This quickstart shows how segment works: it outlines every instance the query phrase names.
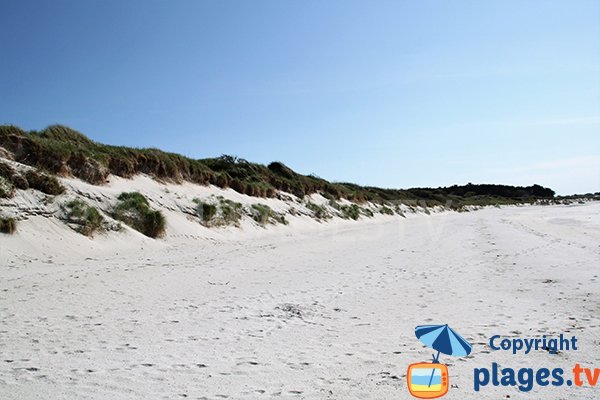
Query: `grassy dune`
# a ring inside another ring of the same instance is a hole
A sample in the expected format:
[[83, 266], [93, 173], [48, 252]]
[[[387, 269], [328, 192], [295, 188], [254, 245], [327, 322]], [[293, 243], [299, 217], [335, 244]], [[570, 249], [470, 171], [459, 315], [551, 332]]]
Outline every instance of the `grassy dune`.
[[[540, 186], [517, 187], [504, 185], [468, 185], [439, 188], [389, 189], [361, 186], [349, 183], [333, 183], [315, 176], [298, 174], [281, 162], [272, 162], [268, 166], [250, 162], [237, 157], [224, 155], [218, 158], [194, 159], [156, 149], [121, 147], [94, 142], [83, 134], [65, 126], [54, 125], [40, 131], [25, 131], [13, 125], [0, 125], [0, 146], [7, 150], [16, 161], [39, 169], [51, 175], [74, 176], [95, 185], [103, 185], [110, 174], [128, 178], [140, 173], [148, 174], [157, 180], [175, 182], [187, 181], [200, 184], [211, 184], [224, 188], [229, 187], [241, 193], [258, 197], [274, 197], [279, 190], [295, 194], [299, 197], [318, 192], [333, 200], [344, 198], [359, 203], [366, 201], [381, 202], [405, 202], [418, 201], [425, 206], [446, 205], [455, 208], [469, 205], [509, 204], [554, 198], [554, 191]], [[31, 186], [42, 187], [35, 175], [27, 178]], [[55, 193], [60, 191], [60, 187], [51, 183], [46, 190]], [[10, 177], [3, 177], [10, 183]]]

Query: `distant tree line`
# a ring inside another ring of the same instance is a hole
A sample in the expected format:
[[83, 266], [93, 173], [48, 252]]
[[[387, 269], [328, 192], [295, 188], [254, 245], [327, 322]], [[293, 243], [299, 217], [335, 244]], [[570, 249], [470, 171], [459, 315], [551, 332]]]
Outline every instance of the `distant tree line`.
[[553, 198], [555, 194], [554, 190], [535, 184], [531, 186], [516, 186], [493, 184], [475, 184], [469, 183], [465, 185], [456, 185], [437, 189], [449, 195], [455, 195], [463, 197], [482, 196], [494, 196], [517, 199], [521, 199], [533, 197], [538, 198]]

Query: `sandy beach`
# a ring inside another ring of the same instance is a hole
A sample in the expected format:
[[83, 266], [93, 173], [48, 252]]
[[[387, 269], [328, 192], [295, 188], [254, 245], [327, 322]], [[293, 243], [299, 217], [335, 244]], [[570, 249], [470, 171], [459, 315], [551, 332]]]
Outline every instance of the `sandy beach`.
[[[600, 203], [580, 205], [490, 207], [474, 212], [389, 217], [353, 223], [314, 224], [300, 229], [295, 225], [266, 229], [256, 234], [232, 233], [200, 239], [173, 238], [155, 243], [139, 241], [126, 244], [128, 236], [122, 233], [120, 246], [66, 255], [55, 242], [53, 255], [14, 250], [20, 234], [3, 241], [0, 256], [3, 265], [0, 282], [0, 399], [226, 399], [296, 398], [311, 399], [407, 399], [406, 370], [409, 364], [431, 359], [431, 352], [414, 337], [415, 325], [448, 323], [474, 345], [473, 353], [462, 360], [443, 355], [440, 360], [449, 366], [451, 387], [447, 399], [481, 398], [485, 399], [514, 398], [597, 399], [597, 389], [586, 387], [537, 387], [526, 395], [515, 387], [487, 386], [473, 393], [473, 370], [494, 363], [515, 368], [526, 366], [571, 369], [576, 362], [600, 368]], [[524, 356], [490, 349], [488, 343], [493, 334], [505, 337], [537, 337], [562, 334], [577, 335], [580, 350], [552, 354], [540, 350]]]
[[600, 400], [600, 1], [293, 1], [6, 1], [1, 6], [0, 119], [0, 400], [526, 400]]

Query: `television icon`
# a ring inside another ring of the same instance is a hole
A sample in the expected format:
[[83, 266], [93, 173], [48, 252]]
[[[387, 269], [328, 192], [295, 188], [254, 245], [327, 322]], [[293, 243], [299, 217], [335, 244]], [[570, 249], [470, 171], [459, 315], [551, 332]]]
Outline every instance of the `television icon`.
[[422, 399], [430, 399], [442, 397], [448, 392], [449, 382], [448, 373], [448, 369], [446, 365], [438, 363], [417, 363], [409, 365], [407, 373], [407, 382], [409, 391], [412, 396]]

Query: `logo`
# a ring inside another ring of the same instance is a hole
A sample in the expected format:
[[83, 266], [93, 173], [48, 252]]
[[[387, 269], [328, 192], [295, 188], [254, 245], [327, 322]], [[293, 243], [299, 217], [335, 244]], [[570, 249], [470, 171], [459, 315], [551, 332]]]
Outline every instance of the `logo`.
[[[521, 392], [527, 393], [539, 387], [539, 390], [546, 390], [564, 386], [585, 387], [589, 389], [596, 387], [600, 379], [600, 369], [576, 363], [573, 367], [569, 368], [544, 366], [538, 365], [534, 367], [521, 365], [517, 368], [493, 362], [490, 368], [483, 367], [474, 369], [474, 391], [478, 392], [488, 386], [495, 386], [516, 387]], [[543, 335], [535, 337], [503, 337], [499, 335], [492, 336], [489, 341], [489, 346], [492, 351], [502, 351], [509, 352], [513, 355], [527, 355], [536, 352], [542, 352], [553, 355], [569, 351], [579, 351], [580, 347], [577, 337], [561, 334], [555, 337]]]
[[440, 353], [452, 356], [461, 357], [465, 356], [471, 353], [473, 347], [469, 343], [446, 324], [447, 325], [422, 325], [415, 328], [416, 337], [424, 344], [428, 347], [437, 351], [437, 355], [433, 355], [433, 362], [424, 362], [411, 364], [408, 368], [407, 375], [407, 383], [410, 394], [414, 397], [422, 399], [430, 399], [442, 397], [447, 394], [449, 386], [449, 375], [447, 365], [439, 363], [439, 359]]
[[416, 363], [410, 365], [408, 369], [407, 376], [409, 392], [415, 397], [425, 399], [437, 398], [445, 395], [448, 390], [448, 366], [438, 363]]

